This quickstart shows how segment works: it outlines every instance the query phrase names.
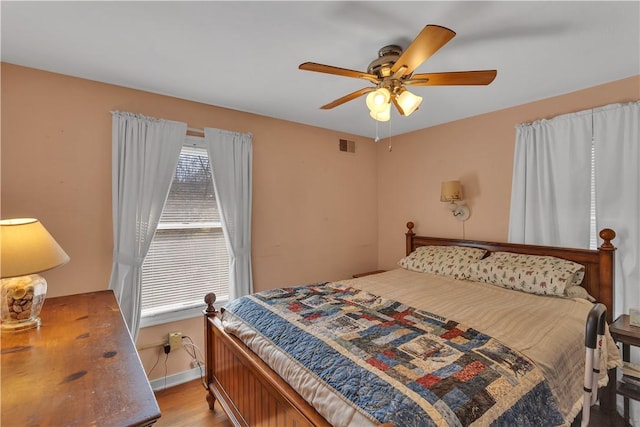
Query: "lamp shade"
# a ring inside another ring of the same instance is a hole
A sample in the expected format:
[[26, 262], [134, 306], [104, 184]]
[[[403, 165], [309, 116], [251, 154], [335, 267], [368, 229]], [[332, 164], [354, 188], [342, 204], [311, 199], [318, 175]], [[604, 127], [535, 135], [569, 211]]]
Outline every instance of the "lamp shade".
[[370, 112], [370, 116], [374, 119], [381, 122], [385, 122], [390, 120], [390, 104], [386, 104], [386, 108], [381, 111], [376, 112], [376, 111], [371, 110]]
[[408, 116], [414, 112], [419, 107], [421, 103], [423, 98], [419, 96], [415, 95], [407, 90], [403, 90], [396, 98], [397, 104], [401, 110], [403, 115]]
[[389, 108], [389, 103], [391, 95], [388, 89], [384, 88], [379, 88], [374, 91], [369, 93], [366, 98], [366, 104], [372, 114], [375, 113], [381, 113]]
[[29, 218], [0, 220], [0, 234], [1, 248], [0, 259], [0, 278], [22, 276], [42, 272], [67, 263], [71, 259], [37, 219]]
[[440, 200], [443, 202], [447, 202], [456, 201], [462, 200], [462, 189], [460, 181], [455, 180], [451, 181], [442, 182], [441, 189], [441, 196]]

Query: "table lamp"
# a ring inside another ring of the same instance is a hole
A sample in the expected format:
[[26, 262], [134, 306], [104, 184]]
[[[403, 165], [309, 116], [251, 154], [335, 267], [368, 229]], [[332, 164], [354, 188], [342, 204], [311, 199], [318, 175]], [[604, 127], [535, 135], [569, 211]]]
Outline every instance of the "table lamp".
[[0, 240], [1, 244], [0, 261], [0, 332], [15, 332], [38, 327], [40, 323], [39, 314], [44, 303], [47, 289], [47, 284], [44, 278], [37, 274], [64, 264], [70, 261], [69, 257], [37, 219], [29, 218], [12, 219], [0, 220]]

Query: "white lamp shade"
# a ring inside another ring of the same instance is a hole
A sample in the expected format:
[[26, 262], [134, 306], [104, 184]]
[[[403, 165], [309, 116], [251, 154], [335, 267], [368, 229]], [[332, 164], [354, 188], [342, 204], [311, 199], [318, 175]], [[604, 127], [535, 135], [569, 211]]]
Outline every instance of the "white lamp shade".
[[42, 272], [67, 263], [71, 259], [64, 251], [38, 220], [31, 218], [0, 220], [0, 239], [1, 243], [0, 264], [0, 278], [22, 276]]
[[423, 98], [419, 96], [413, 94], [407, 90], [405, 90], [396, 97], [396, 101], [403, 115], [408, 116], [412, 113], [419, 107], [421, 103]]
[[462, 200], [462, 189], [460, 181], [453, 180], [455, 181], [450, 181], [442, 182], [441, 189], [441, 201], [446, 202], [457, 201]]
[[387, 104], [386, 108], [380, 112], [370, 111], [370, 116], [374, 119], [378, 121], [385, 122], [390, 120], [390, 104]]
[[374, 91], [369, 93], [366, 98], [366, 104], [369, 109], [372, 113], [380, 113], [385, 111], [388, 107], [390, 99], [390, 93], [388, 89], [384, 88], [379, 88]]

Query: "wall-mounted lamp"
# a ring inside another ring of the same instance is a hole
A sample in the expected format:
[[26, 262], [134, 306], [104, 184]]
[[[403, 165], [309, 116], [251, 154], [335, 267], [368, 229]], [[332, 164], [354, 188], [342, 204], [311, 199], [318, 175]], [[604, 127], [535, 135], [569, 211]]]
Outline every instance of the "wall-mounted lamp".
[[466, 221], [470, 216], [470, 210], [466, 205], [457, 203], [463, 201], [462, 192], [462, 187], [460, 181], [452, 181], [442, 182], [441, 191], [441, 202], [450, 202], [449, 208], [453, 214], [455, 218], [461, 221]]
[[40, 323], [39, 313], [44, 303], [47, 289], [47, 284], [45, 279], [36, 273], [45, 271], [67, 263], [70, 258], [38, 220], [31, 218], [0, 220], [0, 271], [1, 275], [0, 286], [0, 331], [5, 332], [15, 332], [38, 327]]

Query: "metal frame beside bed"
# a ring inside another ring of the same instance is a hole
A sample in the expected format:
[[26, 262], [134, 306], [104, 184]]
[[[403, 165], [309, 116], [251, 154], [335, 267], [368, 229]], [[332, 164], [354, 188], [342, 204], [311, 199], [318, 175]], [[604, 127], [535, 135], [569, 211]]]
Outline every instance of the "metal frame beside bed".
[[[274, 426], [281, 427], [298, 426], [330, 426], [327, 421], [276, 373], [236, 337], [224, 331], [217, 311], [214, 307], [215, 294], [211, 293], [204, 298], [208, 308], [204, 311], [206, 354], [205, 361], [206, 369], [207, 401], [212, 411], [217, 400], [233, 424], [237, 426]], [[583, 286], [587, 291], [607, 308], [607, 320], [610, 324], [613, 309], [614, 259], [615, 248], [611, 242], [616, 236], [613, 230], [605, 229], [600, 232], [603, 243], [598, 250], [575, 249], [544, 246], [416, 236], [413, 231], [414, 223], [408, 222], [406, 236], [406, 255], [420, 246], [431, 245], [448, 245], [471, 246], [485, 249], [490, 252], [504, 251], [528, 254], [554, 256], [577, 262], [585, 266], [585, 275]], [[615, 407], [615, 390], [609, 387], [601, 395], [601, 405], [607, 411]]]

